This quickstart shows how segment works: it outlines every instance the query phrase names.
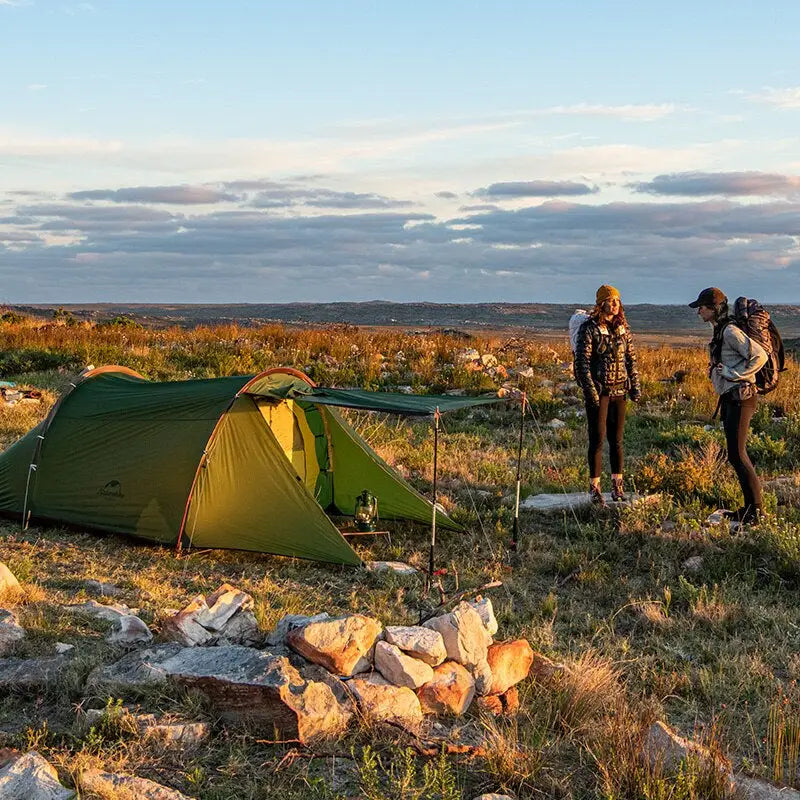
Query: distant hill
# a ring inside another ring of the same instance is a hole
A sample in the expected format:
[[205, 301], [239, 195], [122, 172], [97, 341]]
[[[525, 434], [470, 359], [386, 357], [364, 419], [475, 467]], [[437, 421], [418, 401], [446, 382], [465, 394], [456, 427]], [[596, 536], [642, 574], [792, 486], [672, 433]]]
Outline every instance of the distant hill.
[[[420, 303], [401, 303], [375, 301], [367, 302], [207, 305], [177, 304], [126, 304], [122, 303], [72, 304], [61, 306], [79, 318], [102, 319], [124, 314], [151, 325], [256, 324], [271, 322], [302, 325], [344, 323], [367, 326], [424, 327], [495, 330], [522, 329], [545, 332], [566, 330], [568, 319], [577, 306], [572, 304], [508, 303], [454, 304]], [[640, 333], [683, 333], [703, 336], [706, 332], [694, 311], [686, 306], [639, 304], [626, 306], [626, 313], [632, 328]], [[770, 305], [773, 318], [785, 337], [800, 337], [800, 305]], [[56, 306], [13, 306], [17, 311], [50, 318]]]

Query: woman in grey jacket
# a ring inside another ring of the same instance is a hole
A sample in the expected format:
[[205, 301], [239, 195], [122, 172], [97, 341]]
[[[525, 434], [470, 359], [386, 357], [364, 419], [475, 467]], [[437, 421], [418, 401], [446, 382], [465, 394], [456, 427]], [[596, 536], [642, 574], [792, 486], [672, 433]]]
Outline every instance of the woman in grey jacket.
[[709, 375], [714, 389], [720, 398], [721, 417], [726, 438], [728, 461], [734, 468], [742, 490], [744, 505], [732, 514], [733, 518], [744, 523], [754, 522], [762, 511], [762, 492], [760, 483], [746, 449], [746, 441], [751, 420], [756, 408], [757, 398], [755, 376], [768, 359], [766, 351], [738, 327], [729, 315], [727, 298], [721, 290], [714, 286], [703, 290], [689, 306], [696, 309], [699, 317], [713, 326], [712, 340], [709, 344]]

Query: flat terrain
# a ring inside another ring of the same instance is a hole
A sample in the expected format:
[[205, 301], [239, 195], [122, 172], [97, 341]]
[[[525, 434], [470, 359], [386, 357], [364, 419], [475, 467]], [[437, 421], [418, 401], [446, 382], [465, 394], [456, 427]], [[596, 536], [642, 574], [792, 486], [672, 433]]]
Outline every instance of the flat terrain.
[[[467, 532], [439, 537], [445, 596], [495, 580], [503, 581], [491, 594], [501, 628], [498, 637], [521, 637], [568, 670], [555, 683], [523, 682], [518, 716], [494, 719], [475, 711], [446, 725], [449, 741], [482, 741], [486, 752], [429, 759], [407, 749], [413, 744], [396, 730], [360, 730], [325, 748], [270, 743], [265, 731], [228, 729], [195, 696], [139, 698], [143, 710], [212, 722], [213, 739], [191, 753], [170, 753], [140, 741], [120, 724], [81, 733], [76, 711], [108, 700], [83, 696], [82, 679], [94, 665], [114, 661], [121, 653], [105, 642], [103, 624], [63, 613], [60, 606], [87, 599], [86, 578], [110, 582], [157, 632], [161, 614], [229, 581], [254, 596], [260, 626], [269, 630], [284, 613], [369, 613], [387, 624], [413, 623], [439, 599], [424, 593], [420, 578], [378, 577], [365, 571], [233, 551], [203, 551], [178, 559], [171, 550], [87, 532], [5, 523], [0, 530], [0, 557], [23, 582], [23, 596], [9, 599], [29, 634], [12, 655], [29, 657], [51, 655], [56, 642], [76, 644], [81, 656], [70, 681], [41, 696], [7, 695], [0, 698], [0, 747], [36, 748], [55, 764], [66, 786], [86, 765], [135, 772], [204, 800], [231, 798], [421, 798], [471, 798], [485, 791], [505, 791], [519, 798], [603, 798], [607, 800], [703, 800], [728, 796], [720, 783], [688, 762], [679, 772], [643, 767], [639, 758], [645, 726], [656, 717], [724, 752], [736, 769], [788, 785], [796, 785], [800, 703], [800, 509], [800, 380], [794, 363], [755, 415], [749, 448], [766, 485], [768, 514], [762, 525], [737, 533], [704, 523], [713, 509], [738, 505], [738, 486], [724, 459], [723, 433], [709, 419], [715, 403], [706, 382], [702, 336], [694, 348], [691, 312], [685, 330], [672, 328], [672, 345], [640, 336], [644, 400], [630, 410], [626, 434], [628, 488], [661, 496], [656, 503], [619, 514], [608, 512], [546, 516], [523, 511], [518, 551], [510, 550], [520, 406], [479, 408], [445, 417], [440, 450], [440, 500]], [[87, 364], [122, 363], [157, 381], [252, 373], [271, 366], [294, 365], [322, 384], [386, 390], [409, 385], [417, 391], [495, 392], [505, 385], [526, 389], [531, 405], [523, 447], [522, 494], [584, 490], [587, 483], [583, 405], [571, 378], [566, 336], [523, 336], [495, 327], [472, 338], [405, 328], [369, 327], [236, 324], [193, 329], [140, 325], [125, 319], [104, 325], [63, 316], [58, 320], [26, 319], [0, 323], [0, 376], [43, 391], [44, 402], [0, 409], [0, 446], [7, 447], [40, 420], [74, 374]], [[351, 421], [383, 458], [425, 494], [431, 491], [433, 441], [430, 422], [353, 412]], [[397, 523], [391, 537], [357, 543], [363, 559], [401, 559], [423, 569], [428, 561], [426, 527]], [[465, 360], [467, 347], [495, 357], [502, 370]], [[128, 314], [132, 307], [113, 307], [103, 315]], [[430, 326], [457, 326], [438, 317]]]

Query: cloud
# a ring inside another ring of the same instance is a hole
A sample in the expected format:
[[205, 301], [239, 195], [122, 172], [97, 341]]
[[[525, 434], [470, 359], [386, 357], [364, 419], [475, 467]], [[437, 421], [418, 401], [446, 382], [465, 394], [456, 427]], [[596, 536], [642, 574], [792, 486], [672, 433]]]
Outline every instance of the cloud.
[[769, 105], [782, 110], [791, 110], [800, 109], [800, 86], [779, 88], [765, 87], [761, 92], [755, 93], [750, 93], [745, 95], [750, 101]]
[[531, 113], [535, 115], [557, 115], [580, 116], [609, 117], [632, 121], [650, 122], [661, 119], [676, 112], [679, 108], [673, 103], [610, 105], [580, 103], [566, 106], [562, 105], [535, 110]]
[[536, 180], [532, 181], [520, 181], [496, 183], [484, 188], [476, 190], [473, 194], [478, 197], [499, 198], [542, 197], [565, 196], [575, 196], [591, 194], [598, 192], [598, 187], [592, 187], [586, 184], [569, 181], [549, 181]]
[[689, 172], [658, 175], [652, 181], [628, 185], [637, 192], [658, 195], [702, 196], [715, 195], [740, 196], [775, 196], [794, 197], [800, 195], [800, 176], [791, 176], [750, 171], [752, 172]]
[[435, 196], [442, 199], [457, 199], [458, 195], [456, 193], [449, 191], [440, 191], [435, 193]]
[[143, 186], [124, 188], [113, 190], [89, 190], [70, 193], [68, 197], [74, 200], [106, 200], [119, 203], [153, 203], [176, 204], [180, 205], [209, 204], [221, 202], [232, 202], [238, 200], [238, 196], [203, 186]]
[[415, 205], [410, 201], [400, 200], [373, 193], [342, 192], [321, 188], [293, 188], [287, 184], [260, 192], [253, 198], [250, 204], [258, 208], [280, 208], [300, 205], [321, 208], [358, 209], [384, 209], [409, 207]]

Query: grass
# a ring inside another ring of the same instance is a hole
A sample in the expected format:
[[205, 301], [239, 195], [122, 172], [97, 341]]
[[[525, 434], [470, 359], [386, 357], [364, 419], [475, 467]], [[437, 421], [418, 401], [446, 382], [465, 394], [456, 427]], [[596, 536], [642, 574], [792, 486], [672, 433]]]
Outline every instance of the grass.
[[[0, 746], [36, 747], [56, 766], [64, 783], [72, 786], [80, 770], [93, 766], [147, 776], [203, 800], [238, 798], [470, 798], [485, 791], [505, 791], [523, 797], [685, 800], [724, 797], [727, 788], [701, 764], [685, 762], [677, 774], [641, 761], [642, 737], [650, 720], [662, 717], [685, 735], [699, 735], [748, 772], [789, 786], [797, 782], [797, 714], [800, 649], [800, 512], [795, 507], [800, 441], [800, 379], [794, 364], [754, 417], [751, 451], [762, 477], [790, 476], [766, 495], [770, 514], [755, 528], [736, 535], [702, 524], [714, 507], [737, 505], [738, 485], [724, 458], [723, 433], [708, 421], [714, 406], [700, 350], [661, 347], [640, 349], [646, 399], [628, 415], [626, 484], [632, 489], [662, 493], [660, 502], [622, 512], [545, 518], [523, 512], [518, 551], [509, 553], [519, 408], [479, 408], [445, 417], [439, 461], [442, 502], [466, 528], [464, 536], [439, 536], [445, 592], [501, 579], [504, 586], [491, 594], [503, 637], [526, 636], [541, 653], [566, 666], [550, 682], [524, 681], [519, 715], [498, 720], [472, 711], [450, 733], [451, 741], [485, 741], [486, 754], [417, 756], [397, 731], [357, 731], [319, 751], [262, 744], [260, 732], [222, 727], [197, 697], [146, 695], [137, 701], [144, 711], [212, 722], [215, 735], [193, 752], [176, 752], [139, 740], [114, 713], [116, 697], [94, 735], [78, 731], [76, 708], [105, 706], [109, 698], [83, 698], [82, 680], [92, 667], [122, 655], [105, 641], [105, 624], [60, 608], [87, 599], [86, 578], [116, 584], [124, 601], [157, 629], [160, 615], [228, 581], [255, 597], [257, 620], [267, 630], [285, 613], [369, 613], [389, 624], [413, 624], [432, 603], [419, 581], [250, 553], [205, 550], [177, 558], [170, 549], [72, 530], [0, 524], [1, 558], [22, 582], [22, 590], [0, 598], [0, 604], [14, 608], [29, 634], [11, 654], [22, 657], [52, 655], [56, 641], [75, 645], [80, 657], [60, 685], [41, 697], [7, 696], [0, 699]], [[1, 376], [45, 391], [42, 405], [19, 405], [0, 411], [0, 446], [7, 447], [40, 420], [71, 378], [85, 364], [121, 363], [155, 380], [255, 372], [278, 364], [299, 367], [324, 384], [387, 389], [408, 385], [423, 391], [497, 391], [505, 379], [465, 367], [458, 354], [468, 345], [517, 370], [532, 366], [536, 377], [522, 380], [534, 410], [524, 442], [523, 494], [582, 490], [587, 484], [585, 421], [573, 411], [583, 408], [569, 377], [566, 339], [549, 343], [497, 337], [466, 343], [444, 335], [413, 335], [388, 331], [225, 327], [153, 330], [133, 324], [40, 323], [22, 318], [0, 323]], [[432, 435], [429, 423], [353, 412], [348, 417], [379, 453], [422, 492], [430, 491]], [[364, 559], [401, 559], [422, 567], [427, 563], [426, 530], [398, 523], [389, 542], [382, 538], [357, 544]], [[546, 424], [556, 416], [567, 424], [557, 431]]]

